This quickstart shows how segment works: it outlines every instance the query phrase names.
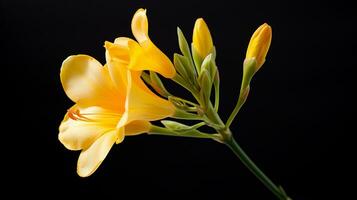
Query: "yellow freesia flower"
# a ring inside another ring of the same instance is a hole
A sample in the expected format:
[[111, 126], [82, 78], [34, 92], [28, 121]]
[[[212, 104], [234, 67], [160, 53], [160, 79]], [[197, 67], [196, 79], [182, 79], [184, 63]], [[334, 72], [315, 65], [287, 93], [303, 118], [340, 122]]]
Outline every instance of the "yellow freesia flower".
[[146, 70], [149, 66], [151, 70], [157, 72], [167, 78], [173, 78], [176, 73], [174, 66], [170, 60], [161, 50], [156, 47], [150, 39], [148, 35], [148, 20], [146, 14], [146, 10], [142, 9], [138, 9], [134, 15], [131, 24], [132, 32], [138, 43], [132, 41], [129, 43], [131, 58], [130, 66], [129, 64], [128, 68], [132, 70]]
[[[82, 55], [70, 56], [63, 62], [60, 75], [62, 84], [65, 92], [70, 99], [76, 103], [73, 107], [69, 109], [62, 122], [59, 128], [59, 139], [64, 146], [71, 150], [82, 150], [77, 163], [77, 172], [80, 176], [85, 177], [90, 175], [97, 169], [108, 153], [115, 142], [118, 143], [122, 142], [125, 136], [136, 135], [150, 131], [150, 121], [156, 120], [171, 116], [175, 113], [175, 108], [172, 103], [159, 97], [148, 89], [140, 77], [142, 70], [153, 70], [167, 77], [171, 77], [175, 75], [174, 67], [170, 61], [150, 40], [147, 36], [147, 29], [140, 36], [138, 27], [135, 32], [139, 43], [127, 38], [117, 38], [114, 43], [106, 42], [105, 46], [107, 50], [106, 53], [107, 65], [103, 66], [95, 59], [86, 55]], [[132, 21], [136, 23], [141, 20], [143, 24], [147, 26], [147, 21], [144, 9], [139, 9]], [[143, 42], [144, 34], [147, 40]]]
[[69, 56], [63, 63], [60, 76], [63, 87], [68, 97], [77, 104], [69, 109], [62, 122], [59, 128], [59, 139], [64, 146], [71, 150], [82, 150], [78, 160], [77, 171], [79, 175], [83, 177], [91, 175], [97, 169], [108, 153], [115, 141], [119, 142], [123, 140], [125, 135], [133, 135], [143, 133], [148, 131], [150, 127], [150, 123], [146, 121], [133, 121], [124, 127], [117, 127], [117, 124], [120, 120], [125, 109], [125, 92], [124, 94], [117, 90], [109, 75], [107, 67], [102, 65], [92, 57], [84, 55]]
[[246, 54], [246, 59], [248, 59], [255, 58], [257, 63], [255, 72], [256, 71], [264, 64], [266, 56], [270, 46], [272, 37], [272, 30], [270, 26], [266, 23], [262, 25], [255, 31], [250, 40]]
[[60, 130], [59, 139], [65, 147], [71, 150], [82, 150], [78, 160], [77, 168], [77, 172], [80, 176], [85, 177], [90, 175], [97, 169], [108, 153], [113, 144], [122, 142], [125, 136], [130, 135], [135, 135], [149, 131], [150, 127], [149, 121], [160, 119], [174, 114], [175, 108], [170, 102], [159, 97], [150, 91], [142, 81], [139, 72], [133, 72], [124, 67], [120, 69], [117, 80], [122, 84], [118, 85], [112, 81], [109, 73], [108, 66], [103, 66], [92, 57], [84, 55], [78, 55], [76, 56], [71, 56], [64, 61], [61, 70], [61, 81], [64, 89], [68, 97], [76, 103], [73, 107], [69, 109], [60, 126]]
[[202, 18], [198, 18], [200, 19], [197, 19], [194, 26], [193, 37], [193, 47], [198, 54], [201, 58], [203, 60], [206, 56], [212, 52], [213, 48], [213, 44], [211, 35], [208, 27], [204, 20]]
[[77, 171], [79, 175], [83, 177], [91, 175], [99, 166], [106, 156], [113, 144], [122, 142], [126, 135], [135, 135], [149, 131], [150, 127], [149, 121], [160, 119], [174, 114], [175, 108], [170, 102], [159, 97], [149, 90], [140, 78], [140, 73], [131, 71], [124, 67], [118, 75], [117, 80], [122, 84], [118, 85], [111, 79], [107, 65], [103, 66], [92, 57], [84, 55], [79, 55], [75, 56], [71, 56], [64, 61], [61, 70], [61, 81], [64, 89], [68, 97], [77, 104], [69, 109], [59, 129], [59, 139], [65, 147], [71, 150], [82, 150], [77, 165]]

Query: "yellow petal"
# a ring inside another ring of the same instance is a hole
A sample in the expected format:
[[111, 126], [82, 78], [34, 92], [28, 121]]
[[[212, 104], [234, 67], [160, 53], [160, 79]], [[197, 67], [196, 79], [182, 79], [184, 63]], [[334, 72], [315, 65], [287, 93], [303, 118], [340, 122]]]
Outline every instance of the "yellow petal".
[[210, 54], [213, 49], [213, 43], [211, 35], [208, 27], [204, 20], [202, 18], [198, 18], [200, 19], [197, 19], [194, 26], [193, 37], [193, 46], [198, 54], [201, 58], [202, 60], [209, 54]]
[[106, 49], [107, 52], [108, 50], [113, 58], [113, 59], [117, 59], [124, 63], [128, 64], [130, 60], [129, 47], [129, 42], [135, 42], [135, 41], [129, 38], [125, 37], [120, 37], [115, 39], [114, 43], [113, 43], [106, 41], [104, 46]]
[[[80, 108], [78, 105], [74, 105], [65, 116], [59, 128], [59, 133], [58, 137], [60, 141], [67, 149], [74, 150], [79, 150], [88, 148], [91, 144], [103, 134], [111, 130], [115, 129], [117, 124], [121, 117], [121, 115], [113, 111], [98, 107], [93, 106], [93, 107]], [[72, 119], [69, 115], [74, 114], [70, 112], [78, 112], [81, 117], [78, 116], [78, 119]]]
[[79, 157], [77, 165], [77, 172], [79, 176], [84, 177], [90, 176], [98, 168], [109, 152], [111, 148], [115, 142], [118, 138], [123, 138], [124, 134], [120, 135], [118, 131], [117, 130], [113, 130], [104, 134], [99, 138], [87, 149], [82, 151]]
[[270, 46], [272, 37], [272, 30], [270, 26], [265, 23], [262, 25], [255, 31], [250, 40], [246, 54], [246, 59], [255, 58], [257, 62], [257, 70], [264, 64], [266, 56]]
[[147, 40], [149, 40], [148, 33], [148, 20], [146, 14], [146, 10], [141, 8], [137, 10], [133, 17], [131, 26], [133, 35], [139, 43], [141, 43]]
[[[127, 67], [129, 63], [130, 62], [128, 45], [126, 43], [131, 39], [127, 38], [126, 37], [127, 40], [117, 38], [117, 39], [114, 44], [109, 42], [105, 42], [106, 54], [106, 59], [109, 72], [111, 78], [114, 82], [119, 92], [126, 95], [126, 88], [127, 84], [126, 75]], [[119, 43], [115, 43], [119, 41], [121, 42]]]
[[117, 38], [114, 43], [105, 42], [106, 54], [106, 58], [109, 69], [110, 75], [117, 85], [122, 85], [121, 81], [117, 79], [123, 74], [119, 71], [124, 67], [125, 67], [131, 70], [140, 71], [145, 70], [149, 70], [157, 72], [168, 78], [172, 78], [176, 73], [173, 65], [169, 59], [149, 40], [143, 43], [143, 46], [141, 46], [136, 42], [128, 38], [122, 38]]
[[137, 43], [131, 42], [129, 43], [130, 53], [130, 63], [128, 67], [129, 69], [138, 71], [147, 70], [155, 71], [156, 72], [167, 78], [173, 78], [176, 73], [175, 69], [172, 63], [168, 57], [149, 40], [148, 40], [138, 45]]
[[167, 78], [173, 78], [176, 73], [175, 69], [172, 63], [168, 57], [157, 47], [155, 45], [150, 39], [148, 35], [148, 20], [146, 14], [146, 10], [140, 8], [134, 15], [132, 22], [132, 31], [134, 36], [140, 45], [131, 41], [129, 42], [130, 50], [130, 61], [129, 69], [134, 70], [151, 70], [161, 74], [162, 75]]
[[125, 135], [128, 136], [132, 136], [141, 134], [149, 131], [150, 129], [151, 124], [148, 121], [136, 120], [137, 121], [133, 121], [125, 126]]
[[128, 80], [128, 84], [126, 100], [125, 105], [125, 111], [120, 121], [116, 127], [121, 127], [133, 121], [137, 120], [152, 121], [160, 119], [171, 116], [175, 113], [175, 108], [172, 103], [166, 100], [159, 97], [155, 94], [149, 90], [140, 78], [140, 74], [136, 74], [128, 71], [127, 75]]
[[115, 39], [114, 44], [116, 44], [122, 46], [124, 48], [128, 49], [128, 45], [129, 41], [134, 41], [133, 39], [126, 37], [119, 37]]
[[73, 101], [80, 105], [87, 106], [93, 106], [97, 105], [99, 106], [113, 109], [122, 110], [124, 96], [117, 91], [109, 75], [107, 68], [102, 66], [98, 61], [91, 57], [86, 55], [75, 55], [67, 58], [62, 64], [60, 76], [63, 88], [69, 98]]

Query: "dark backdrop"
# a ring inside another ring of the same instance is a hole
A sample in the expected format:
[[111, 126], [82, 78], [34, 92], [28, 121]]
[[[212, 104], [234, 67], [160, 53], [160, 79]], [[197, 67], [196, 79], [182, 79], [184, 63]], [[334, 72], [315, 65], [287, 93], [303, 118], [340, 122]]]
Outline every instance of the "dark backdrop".
[[[63, 91], [59, 79], [60, 63], [69, 55], [82, 53], [90, 55], [104, 63], [104, 51], [103, 44], [105, 40], [113, 41], [118, 36], [132, 36], [130, 28], [131, 17], [139, 7], [148, 8], [149, 28], [151, 39], [171, 58], [174, 52], [178, 52], [176, 26], [180, 26], [190, 40], [195, 19], [203, 16], [210, 28], [218, 54], [217, 61], [221, 75], [221, 115], [225, 120], [233, 108], [239, 91], [243, 59], [251, 35], [260, 24], [267, 22], [273, 27], [273, 39], [266, 63], [255, 77], [248, 101], [232, 127], [235, 136], [241, 145], [263, 170], [277, 183], [282, 184], [293, 199], [341, 199], [348, 196], [353, 184], [349, 184], [352, 175], [353, 147], [346, 142], [355, 129], [348, 129], [354, 117], [352, 96], [356, 90], [353, 85], [356, 51], [355, 8], [341, 1], [336, 6], [326, 2], [292, 1], [275, 2], [239, 1], [233, 3], [221, 1], [68, 1], [1, 1], [0, 5], [2, 89], [3, 108], [6, 121], [2, 120], [2, 161], [5, 190], [12, 191], [11, 195], [76, 197], [111, 196], [117, 199], [129, 199], [144, 195], [148, 198], [201, 197], [245, 199], [275, 199], [273, 195], [254, 177], [225, 146], [206, 140], [141, 135], [136, 137], [128, 137], [121, 145], [115, 145], [99, 169], [90, 178], [79, 178], [76, 173], [76, 164], [79, 153], [66, 150], [57, 139], [58, 127], [66, 111], [72, 104]], [[171, 90], [180, 95], [182, 90]]]

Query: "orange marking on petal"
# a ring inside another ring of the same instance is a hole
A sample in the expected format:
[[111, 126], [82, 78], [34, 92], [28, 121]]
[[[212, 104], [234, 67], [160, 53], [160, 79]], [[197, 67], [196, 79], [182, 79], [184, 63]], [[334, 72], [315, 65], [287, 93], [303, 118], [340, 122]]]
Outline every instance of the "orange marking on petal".
[[68, 117], [72, 119], [73, 120], [78, 120], [78, 117], [76, 115], [76, 111], [72, 110], [73, 109], [68, 109], [67, 111]]
[[72, 109], [68, 109], [68, 117], [72, 119], [73, 120], [84, 120], [82, 121], [88, 120], [86, 121], [90, 120], [90, 119], [81, 114], [79, 110], [78, 109], [74, 110]]

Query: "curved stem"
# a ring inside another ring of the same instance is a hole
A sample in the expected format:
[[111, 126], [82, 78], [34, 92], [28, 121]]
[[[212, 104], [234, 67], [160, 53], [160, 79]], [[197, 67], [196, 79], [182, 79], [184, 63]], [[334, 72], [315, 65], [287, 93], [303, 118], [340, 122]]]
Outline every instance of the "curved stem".
[[249, 86], [244, 89], [241, 89], [241, 91], [239, 97], [239, 98], [236, 105], [234, 109], [230, 115], [226, 123], [226, 127], [229, 128], [231, 124], [245, 102], [249, 93], [250, 86], [249, 88]]
[[[239, 97], [235, 107], [227, 120], [226, 124], [224, 124], [217, 112], [218, 111], [219, 97], [219, 81], [215, 86], [215, 103], [214, 107], [209, 99], [207, 105], [202, 103], [204, 102], [201, 98], [199, 94], [197, 89], [192, 87], [186, 83], [184, 79], [178, 75], [173, 79], [173, 80], [181, 85], [191, 92], [194, 97], [198, 103], [203, 109], [202, 115], [200, 120], [204, 120], [208, 126], [213, 127], [220, 134], [209, 134], [203, 133], [197, 130], [190, 132], [180, 132], [169, 130], [165, 128], [153, 126], [149, 134], [169, 135], [174, 136], [192, 137], [199, 138], [210, 138], [222, 143], [226, 144], [235, 154], [241, 161], [279, 200], [292, 200], [287, 195], [284, 190], [273, 183], [256, 165], [243, 150], [235, 140], [229, 128], [238, 113], [245, 102], [248, 96], [250, 88], [249, 84], [252, 74], [248, 80], [243, 78], [243, 82], [241, 88]], [[177, 115], [186, 119], [190, 119], [190, 117], [183, 115]]]
[[[237, 156], [241, 161], [259, 180], [273, 193], [281, 200], [292, 200], [285, 193], [282, 189], [277, 186], [260, 170], [239, 145], [234, 139], [230, 130], [228, 127], [231, 124], [229, 123], [225, 127], [217, 130], [220, 134], [222, 138], [221, 142], [227, 145]], [[217, 112], [215, 113], [211, 103], [207, 110], [207, 117], [218, 124], [222, 124], [224, 125]], [[238, 103], [238, 109], [233, 113], [237, 114], [240, 108], [244, 103], [249, 91], [249, 87], [240, 97], [241, 99], [241, 103]], [[227, 122], [233, 122], [233, 118], [232, 121]]]
[[267, 177], [255, 164], [243, 150], [235, 140], [233, 137], [229, 137], [231, 138], [224, 141], [224, 142], [236, 155], [249, 170], [276, 196], [280, 200], [291, 200], [284, 192]]

